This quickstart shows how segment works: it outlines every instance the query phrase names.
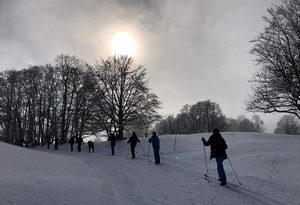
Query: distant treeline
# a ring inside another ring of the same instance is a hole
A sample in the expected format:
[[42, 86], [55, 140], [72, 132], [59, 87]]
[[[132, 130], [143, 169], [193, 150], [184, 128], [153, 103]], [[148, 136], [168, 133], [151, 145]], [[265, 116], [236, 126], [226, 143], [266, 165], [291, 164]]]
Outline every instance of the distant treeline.
[[57, 56], [53, 64], [30, 66], [22, 70], [7, 70], [0, 73], [0, 111], [1, 137], [4, 141], [21, 145], [28, 143], [44, 144], [48, 139], [52, 140], [57, 137], [61, 143], [65, 143], [72, 135], [76, 138], [87, 133], [96, 133], [105, 131], [107, 133], [114, 132], [119, 138], [123, 138], [123, 131], [133, 128], [146, 131], [151, 125], [155, 121], [160, 118], [156, 110], [160, 107], [160, 103], [157, 96], [148, 89], [145, 67], [135, 64], [133, 59], [125, 56], [117, 57], [110, 57], [106, 60], [102, 60], [94, 65], [89, 65], [82, 60], [75, 56], [66, 55], [61, 55]]
[[200, 101], [193, 105], [186, 105], [181, 109], [180, 113], [175, 116], [171, 115], [164, 118], [158, 123], [156, 124], [155, 129], [161, 134], [190, 134], [195, 133], [212, 132], [213, 128], [218, 128], [222, 131], [254, 132], [261, 132], [265, 129], [264, 124], [259, 115], [253, 115], [251, 120], [242, 115], [236, 119], [228, 118], [223, 114], [221, 108], [217, 103], [208, 100], [204, 101]]

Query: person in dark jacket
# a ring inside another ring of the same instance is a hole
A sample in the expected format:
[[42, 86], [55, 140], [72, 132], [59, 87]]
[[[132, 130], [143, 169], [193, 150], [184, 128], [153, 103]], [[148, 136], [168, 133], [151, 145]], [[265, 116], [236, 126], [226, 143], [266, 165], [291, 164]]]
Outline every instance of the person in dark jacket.
[[159, 164], [160, 162], [160, 150], [159, 152], [160, 146], [160, 141], [156, 133], [157, 132], [153, 132], [153, 133], [150, 139], [149, 138], [149, 143], [152, 143], [153, 151], [154, 152], [155, 164]]
[[74, 136], [73, 136], [71, 137], [70, 137], [69, 141], [71, 148], [71, 152], [73, 152], [73, 146], [75, 142]]
[[49, 137], [51, 136], [47, 136], [46, 138], [47, 146], [48, 151], [50, 147], [50, 146], [52, 142], [51, 138]]
[[135, 157], [135, 148], [137, 144], [137, 142], [141, 143], [140, 142], [135, 132], [134, 131], [132, 135], [127, 142], [128, 143], [130, 143], [131, 149], [132, 159], [136, 158]]
[[78, 150], [78, 152], [81, 152], [81, 145], [84, 143], [82, 138], [83, 137], [79, 136], [76, 141]]
[[223, 165], [223, 161], [228, 158], [227, 157], [226, 150], [228, 147], [224, 139], [221, 135], [218, 129], [215, 129], [214, 128], [213, 133], [207, 141], [202, 137], [203, 144], [206, 146], [210, 146], [211, 152], [210, 159], [216, 158], [217, 168], [217, 169], [219, 177], [220, 185], [224, 186], [227, 182], [226, 181], [226, 176], [225, 171]]
[[88, 142], [89, 154], [91, 150], [91, 148], [94, 154], [94, 142], [90, 140]]
[[112, 142], [111, 143], [111, 150], [113, 156], [115, 152], [114, 153], [114, 148], [116, 144], [116, 138], [114, 134], [112, 132], [108, 138], [108, 141]]
[[59, 138], [57, 137], [55, 137], [54, 142], [54, 150], [58, 150]]

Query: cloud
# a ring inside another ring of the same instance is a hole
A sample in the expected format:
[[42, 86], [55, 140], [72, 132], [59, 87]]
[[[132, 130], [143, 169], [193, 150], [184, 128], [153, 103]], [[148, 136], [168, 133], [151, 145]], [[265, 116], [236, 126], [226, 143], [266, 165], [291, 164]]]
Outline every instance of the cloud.
[[129, 30], [137, 37], [139, 44], [139, 52], [137, 58], [137, 62], [146, 66], [150, 80], [150, 85], [163, 102], [163, 114], [177, 113], [184, 104], [192, 104], [202, 100], [210, 99], [218, 103], [226, 115], [233, 117], [245, 113], [243, 104], [250, 86], [248, 81], [256, 68], [248, 51], [252, 48], [248, 41], [255, 37], [264, 27], [261, 17], [265, 14], [266, 9], [278, 0], [225, 0], [192, 0], [186, 1], [162, 0], [84, 0], [0, 0], [0, 69], [15, 68], [22, 68], [30, 64], [40, 64], [52, 62], [55, 56], [61, 53], [75, 54], [93, 64], [96, 59], [110, 55], [109, 42], [113, 33], [119, 30]]

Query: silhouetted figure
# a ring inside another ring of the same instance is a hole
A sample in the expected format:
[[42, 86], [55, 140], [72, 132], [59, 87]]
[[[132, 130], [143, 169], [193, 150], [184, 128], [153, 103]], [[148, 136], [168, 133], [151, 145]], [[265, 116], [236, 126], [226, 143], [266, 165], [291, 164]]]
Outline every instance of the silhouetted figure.
[[49, 136], [46, 137], [47, 149], [50, 149], [51, 139], [51, 137]]
[[108, 138], [108, 141], [112, 142], [111, 143], [111, 150], [113, 156], [115, 152], [114, 153], [114, 149], [116, 144], [116, 138], [114, 134], [112, 132]]
[[46, 140], [47, 144], [47, 148], [49, 151], [50, 145], [52, 142], [51, 143], [51, 138], [48, 136]]
[[88, 142], [89, 154], [90, 152], [91, 148], [94, 154], [94, 142], [92, 142], [91, 140], [89, 141]]
[[55, 137], [54, 142], [54, 150], [58, 150], [59, 138], [57, 137]]
[[78, 152], [81, 152], [81, 145], [83, 144], [83, 140], [81, 136], [79, 136], [76, 141], [78, 150]]
[[160, 141], [156, 133], [157, 132], [153, 132], [153, 133], [150, 139], [149, 138], [149, 143], [152, 143], [153, 151], [154, 152], [155, 164], [159, 164], [160, 162]]
[[136, 158], [135, 157], [135, 148], [137, 144], [137, 142], [141, 143], [140, 142], [135, 132], [134, 131], [132, 135], [127, 142], [128, 143], [130, 143], [131, 149], [132, 159]]
[[207, 142], [203, 137], [202, 140], [204, 145], [206, 146], [210, 146], [211, 152], [210, 159], [216, 158], [217, 168], [218, 173], [219, 177], [220, 185], [224, 186], [227, 182], [226, 181], [226, 176], [225, 171], [223, 165], [223, 161], [228, 158], [227, 157], [226, 150], [228, 147], [224, 139], [221, 135], [218, 129], [214, 129], [213, 132], [213, 136], [212, 134]]
[[75, 139], [73, 135], [72, 137], [70, 137], [69, 141], [71, 149], [71, 152], [73, 152], [73, 146], [75, 142]]

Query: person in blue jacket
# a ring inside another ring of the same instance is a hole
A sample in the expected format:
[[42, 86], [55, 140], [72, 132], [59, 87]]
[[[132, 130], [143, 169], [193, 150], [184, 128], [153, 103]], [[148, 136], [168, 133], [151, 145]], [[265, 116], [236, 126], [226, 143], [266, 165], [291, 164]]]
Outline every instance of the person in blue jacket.
[[160, 141], [156, 133], [157, 132], [153, 132], [152, 136], [149, 140], [149, 143], [152, 143], [153, 151], [154, 152], [155, 164], [159, 164], [160, 162], [160, 150], [159, 152], [160, 146]]
[[213, 133], [207, 141], [203, 138], [202, 139], [204, 145], [206, 146], [210, 146], [211, 150], [210, 160], [211, 159], [216, 158], [217, 168], [220, 184], [222, 186], [226, 185], [226, 176], [225, 171], [223, 166], [223, 162], [226, 158], [227, 160], [227, 155], [226, 150], [228, 147], [224, 139], [221, 135], [219, 131], [219, 129], [215, 129], [214, 128]]

